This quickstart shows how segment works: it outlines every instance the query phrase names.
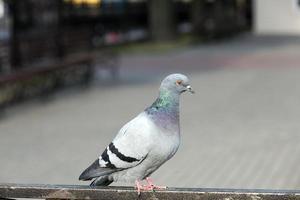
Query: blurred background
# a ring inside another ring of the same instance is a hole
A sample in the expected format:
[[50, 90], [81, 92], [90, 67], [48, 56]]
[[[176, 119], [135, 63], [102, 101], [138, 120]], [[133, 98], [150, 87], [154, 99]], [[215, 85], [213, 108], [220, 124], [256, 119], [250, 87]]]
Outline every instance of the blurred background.
[[180, 72], [188, 76], [195, 91], [195, 95], [183, 94], [181, 101], [181, 122], [182, 144], [176, 155], [152, 175], [158, 185], [181, 187], [261, 188], [270, 189], [300, 189], [300, 183], [300, 89], [300, 1], [295, 0], [82, 0], [0, 0], [0, 183], [89, 184], [77, 181], [79, 174], [98, 157], [123, 125], [152, 103], [157, 96], [160, 82], [167, 74]]

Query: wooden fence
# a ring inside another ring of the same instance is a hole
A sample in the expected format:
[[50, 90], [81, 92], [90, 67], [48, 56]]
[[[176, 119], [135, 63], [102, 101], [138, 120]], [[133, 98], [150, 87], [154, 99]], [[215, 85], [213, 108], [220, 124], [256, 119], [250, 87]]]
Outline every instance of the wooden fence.
[[202, 188], [169, 188], [163, 191], [143, 192], [139, 196], [134, 188], [130, 187], [96, 187], [92, 188], [88, 186], [70, 185], [39, 185], [17, 184], [0, 184], [0, 199], [30, 198], [35, 199], [78, 199], [119, 200], [139, 199], [142, 200], [146, 199], [155, 200], [195, 200], [193, 199], [202, 200], [300, 200], [300, 190], [281, 190], [233, 189], [224, 189]]

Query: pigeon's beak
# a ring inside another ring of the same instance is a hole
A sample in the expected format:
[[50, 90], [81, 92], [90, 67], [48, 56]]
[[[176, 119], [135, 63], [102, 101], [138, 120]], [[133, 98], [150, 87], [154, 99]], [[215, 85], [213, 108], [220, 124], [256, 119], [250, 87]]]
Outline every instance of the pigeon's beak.
[[195, 93], [191, 86], [189, 85], [186, 86], [187, 90], [188, 91], [193, 94]]

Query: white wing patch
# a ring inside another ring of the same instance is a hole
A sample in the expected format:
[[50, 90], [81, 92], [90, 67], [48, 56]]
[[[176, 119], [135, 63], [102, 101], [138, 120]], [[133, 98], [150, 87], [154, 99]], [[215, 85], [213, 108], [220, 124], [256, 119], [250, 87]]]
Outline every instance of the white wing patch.
[[135, 166], [139, 164], [146, 157], [150, 150], [149, 146], [151, 146], [151, 137], [150, 139], [151, 134], [154, 130], [154, 125], [152, 121], [147, 117], [145, 113], [141, 113], [141, 114], [123, 126], [116, 137], [113, 141], [105, 150], [99, 158], [99, 162], [100, 166], [104, 167], [117, 168], [130, 168]]

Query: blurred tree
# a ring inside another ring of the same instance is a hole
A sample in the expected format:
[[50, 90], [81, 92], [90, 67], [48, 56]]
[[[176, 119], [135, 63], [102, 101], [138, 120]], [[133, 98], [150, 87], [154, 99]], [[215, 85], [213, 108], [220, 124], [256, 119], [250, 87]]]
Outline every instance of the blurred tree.
[[19, 26], [19, 14], [18, 16], [19, 7], [17, 3], [19, 1], [15, 0], [11, 0], [9, 1], [5, 1], [7, 2], [9, 7], [9, 11], [11, 15], [11, 29], [10, 34], [11, 32], [10, 41], [10, 60], [11, 58], [10, 64], [13, 69], [18, 68], [16, 67], [20, 66], [21, 60], [20, 53], [20, 49], [19, 42], [20, 44], [19, 38], [17, 33], [20, 27]]
[[210, 39], [211, 38], [225, 37], [231, 35], [240, 31], [244, 29], [247, 24], [246, 14], [249, 9], [251, 12], [251, 7], [247, 7], [250, 1], [250, 6], [251, 4], [251, 0], [225, 0], [221, 1], [213, 0], [193, 0], [191, 8], [191, 17], [195, 35]]
[[63, 21], [62, 23], [63, 17], [63, 1], [61, 0], [56, 0], [57, 15], [56, 26], [55, 40], [56, 48], [56, 55], [58, 58], [62, 58], [65, 54], [65, 51], [63, 47], [62, 34], [63, 36]]
[[193, 32], [197, 35], [202, 32], [203, 32], [203, 26], [201, 26], [204, 20], [204, 1], [194, 0], [192, 1], [191, 12], [191, 18], [193, 30]]
[[149, 0], [148, 3], [148, 21], [151, 35], [152, 39], [157, 41], [162, 40], [170, 40], [174, 39], [176, 35], [175, 22], [174, 11], [174, 7], [173, 0]]

